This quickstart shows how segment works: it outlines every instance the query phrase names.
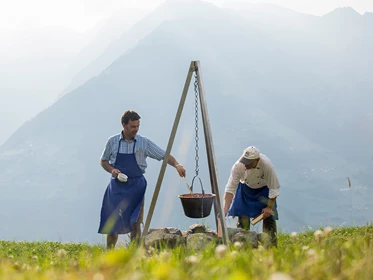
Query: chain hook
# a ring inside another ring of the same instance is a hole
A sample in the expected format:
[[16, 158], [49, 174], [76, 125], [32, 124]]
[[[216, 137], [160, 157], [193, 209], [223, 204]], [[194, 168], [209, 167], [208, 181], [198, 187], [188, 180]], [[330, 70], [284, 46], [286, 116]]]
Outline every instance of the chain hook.
[[198, 84], [198, 77], [195, 73], [194, 89], [195, 93], [195, 143], [196, 141], [195, 150], [195, 160], [196, 164], [195, 169], [196, 176], [198, 176], [199, 172], [199, 149], [198, 142], [199, 138], [198, 133], [199, 128], [198, 125], [198, 95], [199, 91]]

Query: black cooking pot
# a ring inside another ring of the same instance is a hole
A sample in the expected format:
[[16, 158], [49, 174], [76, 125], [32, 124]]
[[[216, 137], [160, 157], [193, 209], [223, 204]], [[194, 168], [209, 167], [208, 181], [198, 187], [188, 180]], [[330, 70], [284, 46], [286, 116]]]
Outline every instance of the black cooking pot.
[[[179, 195], [184, 210], [185, 216], [192, 218], [202, 218], [206, 217], [210, 215], [212, 206], [216, 195], [214, 194], [205, 194], [202, 184], [201, 179], [198, 177], [202, 189], [202, 193], [183, 194]], [[195, 177], [194, 176], [192, 183], [191, 190], [193, 190], [193, 185]]]

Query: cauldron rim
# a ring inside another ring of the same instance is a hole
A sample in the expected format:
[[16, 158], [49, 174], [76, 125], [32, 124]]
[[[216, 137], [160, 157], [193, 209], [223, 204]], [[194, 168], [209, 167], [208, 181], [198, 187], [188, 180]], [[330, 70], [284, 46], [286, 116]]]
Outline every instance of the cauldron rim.
[[181, 194], [178, 196], [179, 198], [188, 199], [197, 199], [201, 198], [205, 199], [212, 198], [216, 197], [216, 194], [208, 194], [204, 193], [206, 194], [198, 193], [194, 193], [192, 194]]

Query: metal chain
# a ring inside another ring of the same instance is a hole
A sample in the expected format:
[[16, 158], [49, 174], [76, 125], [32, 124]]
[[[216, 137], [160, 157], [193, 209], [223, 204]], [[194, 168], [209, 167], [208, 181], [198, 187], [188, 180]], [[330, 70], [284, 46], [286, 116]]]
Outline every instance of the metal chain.
[[198, 176], [199, 172], [199, 162], [198, 164], [199, 158], [199, 153], [198, 155], [199, 150], [198, 141], [199, 140], [198, 133], [198, 92], [199, 92], [198, 85], [198, 78], [196, 74], [195, 76], [194, 88], [195, 92], [195, 143], [196, 141], [195, 150], [195, 158], [196, 164], [195, 168], [196, 176]]
[[[199, 171], [199, 153], [198, 155], [199, 150], [198, 139], [199, 141], [198, 132], [199, 129], [198, 124], [198, 120], [199, 122], [198, 115], [198, 100], [199, 94], [198, 81], [198, 77], [196, 73], [195, 74], [194, 88], [195, 94], [195, 143], [196, 141], [195, 150], [195, 162], [196, 160], [195, 173], [196, 173], [195, 177], [198, 177]], [[201, 211], [201, 218], [204, 218], [204, 192], [202, 187]]]

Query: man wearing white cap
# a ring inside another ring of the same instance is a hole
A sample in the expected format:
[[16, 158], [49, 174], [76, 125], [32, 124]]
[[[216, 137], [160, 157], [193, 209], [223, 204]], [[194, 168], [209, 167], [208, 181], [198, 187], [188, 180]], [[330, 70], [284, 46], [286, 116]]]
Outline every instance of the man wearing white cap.
[[238, 217], [237, 227], [246, 229], [250, 229], [250, 218], [254, 218], [263, 213], [263, 231], [270, 235], [272, 245], [277, 246], [277, 230], [276, 221], [278, 217], [276, 198], [279, 194], [280, 184], [273, 165], [268, 157], [263, 154], [254, 146], [250, 146], [245, 149], [242, 155], [232, 167], [229, 179], [225, 189], [224, 202], [224, 214], [229, 216]]

